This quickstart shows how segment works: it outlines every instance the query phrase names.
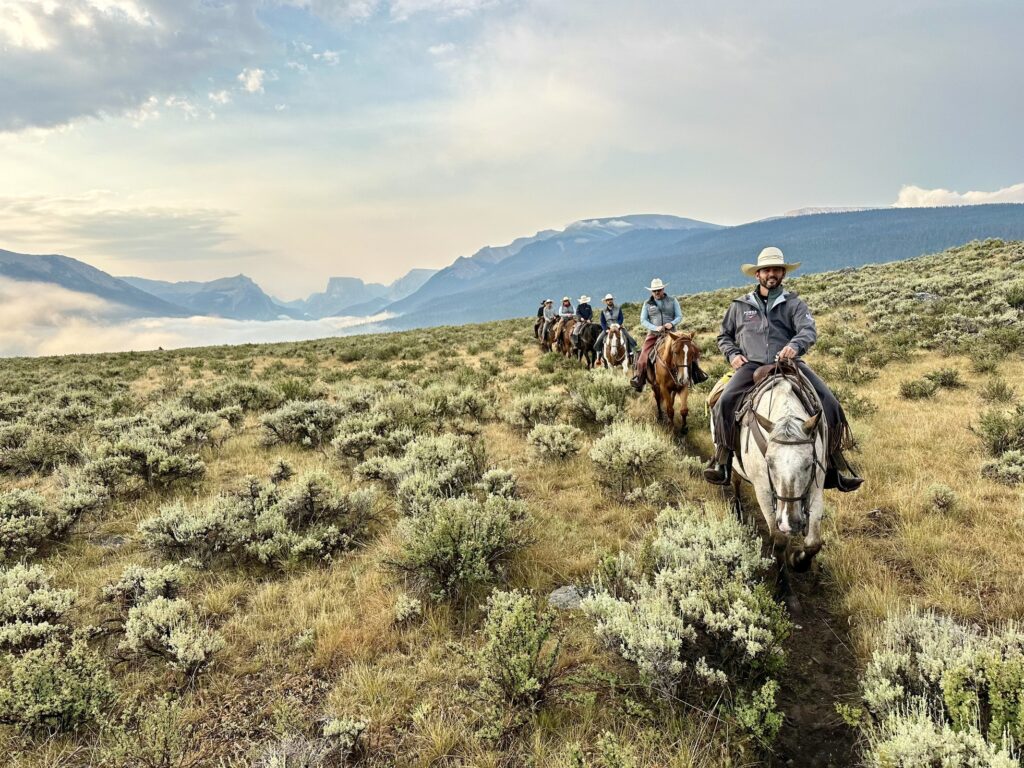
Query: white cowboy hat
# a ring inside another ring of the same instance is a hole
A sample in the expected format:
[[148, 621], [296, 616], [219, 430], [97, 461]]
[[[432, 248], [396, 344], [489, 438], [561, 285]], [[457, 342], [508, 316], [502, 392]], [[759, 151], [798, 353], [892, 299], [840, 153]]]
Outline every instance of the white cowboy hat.
[[614, 300], [614, 296], [610, 293], [608, 293], [603, 299], [603, 301]]
[[652, 291], [662, 290], [665, 289], [667, 284], [663, 282], [660, 278], [654, 278], [651, 283], [647, 288], [647, 290]]
[[783, 253], [779, 248], [771, 246], [763, 249], [759, 254], [756, 264], [743, 264], [740, 271], [751, 277], [756, 277], [756, 272], [760, 269], [770, 267], [780, 267], [785, 269], [788, 274], [800, 268], [801, 262], [786, 263]]
[[570, 297], [566, 296], [564, 296], [562, 300], [563, 303], [567, 301], [571, 302], [571, 301]]
[[582, 294], [579, 300], [579, 303], [589, 303], [591, 299], [591, 297]]
[[544, 304], [552, 304], [554, 300], [550, 299], [545, 299], [544, 302]]

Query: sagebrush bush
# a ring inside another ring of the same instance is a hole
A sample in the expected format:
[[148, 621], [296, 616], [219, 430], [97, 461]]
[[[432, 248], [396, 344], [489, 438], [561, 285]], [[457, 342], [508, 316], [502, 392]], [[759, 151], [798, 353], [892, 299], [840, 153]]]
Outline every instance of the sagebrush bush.
[[[954, 619], [930, 613], [913, 612], [889, 617], [874, 636], [874, 648], [861, 682], [863, 700], [870, 717], [865, 722], [869, 744], [873, 745], [876, 761], [888, 752], [904, 760], [915, 754], [925, 757], [948, 744], [950, 749], [962, 749], [972, 743], [981, 750], [981, 740], [987, 741], [994, 754], [1002, 751], [1004, 736], [1019, 745], [1024, 737], [1024, 697], [1020, 683], [1024, 678], [1024, 634], [1015, 623], [984, 631], [957, 623]], [[920, 752], [913, 752], [908, 734], [917, 732], [924, 740]], [[966, 764], [989, 765], [983, 762]]]
[[509, 560], [531, 542], [528, 530], [528, 517], [523, 503], [491, 495], [484, 501], [464, 497], [438, 500], [415, 516], [402, 518], [398, 528], [402, 549], [399, 557], [390, 564], [408, 575], [422, 590], [436, 600], [460, 597], [476, 586], [493, 582], [502, 574]]
[[0, 570], [0, 651], [20, 652], [66, 636], [70, 628], [63, 618], [76, 598], [75, 591], [53, 588], [50, 577], [42, 567], [16, 564]]
[[181, 568], [173, 563], [162, 567], [147, 567], [135, 565], [128, 565], [117, 580], [104, 586], [102, 592], [104, 600], [114, 605], [122, 612], [126, 613], [131, 608], [159, 597], [172, 598], [176, 597], [182, 585], [183, 575]]
[[35, 552], [36, 547], [49, 536], [54, 526], [53, 514], [48, 510], [46, 500], [36, 492], [16, 489], [0, 493], [0, 561], [7, 560], [19, 555], [29, 555]]
[[610, 426], [602, 437], [595, 442], [589, 453], [597, 468], [597, 478], [602, 485], [623, 493], [646, 486], [659, 479], [667, 472], [671, 450], [663, 435], [647, 423], [621, 422]]
[[0, 471], [20, 475], [49, 471], [60, 465], [77, 463], [81, 458], [81, 452], [69, 437], [48, 430], [44, 427], [22, 422], [0, 426]]
[[929, 378], [918, 379], [903, 381], [900, 385], [900, 393], [903, 398], [908, 399], [925, 399], [933, 397], [938, 389], [938, 385]]
[[504, 413], [504, 419], [511, 425], [523, 431], [527, 431], [542, 423], [549, 423], [557, 420], [561, 412], [563, 400], [557, 393], [528, 393], [514, 397]]
[[483, 474], [477, 486], [486, 496], [495, 495], [510, 499], [519, 498], [517, 475], [509, 470], [494, 467]]
[[950, 389], [961, 388], [965, 386], [961, 378], [960, 371], [954, 368], [942, 368], [924, 375], [926, 379], [934, 383], [937, 387]]
[[579, 378], [569, 389], [570, 407], [575, 417], [584, 423], [605, 424], [611, 422], [623, 413], [631, 397], [632, 388], [620, 372], [609, 370], [595, 370]]
[[949, 487], [943, 484], [933, 484], [927, 490], [927, 498], [929, 508], [938, 512], [947, 513], [954, 511], [957, 505], [957, 498], [955, 492]]
[[482, 635], [484, 640], [482, 648], [476, 655], [476, 665], [480, 679], [479, 693], [484, 703], [484, 723], [479, 733], [486, 738], [499, 739], [511, 729], [522, 725], [548, 697], [555, 680], [561, 640], [554, 631], [555, 613], [551, 608], [539, 606], [534, 596], [518, 591], [494, 591], [488, 598]]
[[146, 544], [164, 551], [192, 556], [208, 563], [221, 553], [280, 567], [304, 560], [330, 558], [334, 552], [347, 549], [363, 536], [375, 515], [376, 493], [371, 489], [358, 489], [345, 494], [325, 473], [311, 472], [299, 477], [288, 488], [272, 483], [264, 484], [254, 477], [248, 478], [240, 490], [216, 496], [192, 508], [178, 501], [162, 506], [156, 516], [142, 522], [139, 529]]
[[58, 640], [50, 640], [43, 645], [18, 654], [0, 653], [0, 723], [41, 731], [70, 731], [95, 722], [113, 700], [113, 687], [108, 671], [96, 653], [91, 650], [83, 637], [77, 636], [68, 643]]
[[1018, 450], [1009, 450], [997, 458], [985, 462], [982, 466], [982, 474], [990, 479], [1005, 485], [1018, 485], [1024, 483], [1024, 451]]
[[321, 448], [333, 439], [337, 426], [343, 414], [339, 406], [324, 400], [291, 400], [280, 408], [264, 416], [261, 421], [264, 432], [263, 440], [266, 445], [283, 444], [293, 444], [311, 448]]
[[770, 739], [781, 723], [781, 715], [774, 711], [773, 676], [780, 670], [784, 659], [782, 644], [791, 629], [788, 621], [762, 580], [770, 562], [760, 556], [760, 541], [731, 517], [713, 517], [693, 507], [664, 509], [657, 521], [657, 532], [651, 546], [654, 559], [652, 573], [629, 578], [625, 598], [601, 589], [583, 601], [582, 608], [595, 622], [596, 635], [637, 667], [642, 682], [668, 699], [698, 695], [710, 703], [723, 696], [732, 698], [737, 712], [742, 707], [748, 727], [752, 709], [758, 711], [758, 735]]
[[583, 443], [583, 431], [573, 426], [564, 424], [549, 425], [540, 423], [529, 432], [527, 439], [532, 449], [537, 456], [543, 459], [565, 459], [578, 453]]
[[124, 628], [124, 638], [119, 645], [119, 649], [132, 654], [157, 656], [166, 660], [170, 666], [190, 677], [196, 675], [211, 663], [215, 654], [224, 648], [225, 643], [222, 637], [202, 623], [194, 606], [188, 600], [177, 598], [156, 597], [129, 609]]

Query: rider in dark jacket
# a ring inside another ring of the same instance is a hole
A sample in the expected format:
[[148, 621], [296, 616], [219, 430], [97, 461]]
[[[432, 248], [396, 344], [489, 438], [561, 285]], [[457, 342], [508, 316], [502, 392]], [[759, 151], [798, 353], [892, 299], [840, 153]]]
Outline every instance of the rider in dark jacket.
[[576, 314], [577, 323], [573, 329], [572, 336], [578, 336], [584, 325], [592, 320], [593, 316], [593, 309], [589, 303], [590, 297], [582, 294], [576, 307]]
[[595, 349], [599, 355], [603, 355], [603, 344], [608, 331], [612, 324], [618, 324], [625, 337], [628, 351], [632, 353], [635, 349], [636, 343], [623, 325], [624, 321], [623, 311], [615, 302], [614, 296], [609, 293], [604, 298], [605, 307], [600, 311], [599, 315], [602, 331], [595, 343]]
[[[807, 304], [794, 293], [784, 289], [782, 283], [785, 276], [799, 267], [799, 263], [786, 264], [781, 249], [770, 247], [762, 250], [756, 265], [744, 265], [742, 272], [759, 280], [759, 285], [751, 292], [734, 300], [726, 312], [717, 341], [720, 349], [735, 372], [713, 409], [716, 454], [704, 473], [706, 479], [715, 485], [729, 482], [729, 471], [738, 431], [735, 420], [737, 409], [753, 386], [753, 374], [760, 366], [780, 360], [792, 360], [817, 392], [831, 435], [838, 435], [846, 420], [841, 405], [825, 383], [800, 359], [817, 340], [816, 325]], [[856, 490], [863, 481], [854, 474], [843, 476], [839, 474], [842, 469], [853, 471], [836, 446], [830, 458], [825, 487], [835, 487], [843, 491]]]

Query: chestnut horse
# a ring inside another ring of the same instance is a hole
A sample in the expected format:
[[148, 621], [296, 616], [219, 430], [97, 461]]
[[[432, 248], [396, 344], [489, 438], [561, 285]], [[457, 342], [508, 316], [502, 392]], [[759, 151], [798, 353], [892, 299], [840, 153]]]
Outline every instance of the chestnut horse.
[[[667, 421], [678, 434], [687, 433], [688, 397], [691, 384], [691, 367], [699, 360], [700, 350], [693, 340], [693, 334], [667, 330], [652, 352], [646, 368], [646, 378], [652, 387], [659, 420]], [[675, 422], [675, 402], [677, 394], [681, 401], [681, 423], [677, 429]]]
[[569, 317], [561, 321], [558, 327], [554, 347], [556, 350], [565, 356], [569, 356], [573, 353], [572, 336], [572, 332], [577, 322], [574, 317]]

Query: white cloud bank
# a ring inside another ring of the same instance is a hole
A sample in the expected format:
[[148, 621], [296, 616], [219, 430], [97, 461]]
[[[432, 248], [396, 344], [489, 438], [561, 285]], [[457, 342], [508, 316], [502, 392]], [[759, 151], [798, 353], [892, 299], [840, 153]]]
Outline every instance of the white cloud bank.
[[314, 321], [289, 320], [269, 321], [242, 321], [205, 317], [175, 318], [146, 318], [123, 321], [116, 320], [117, 308], [97, 297], [48, 284], [15, 281], [0, 277], [0, 357], [54, 355], [181, 348], [185, 347], [297, 341], [381, 330], [372, 323], [387, 318], [382, 314], [371, 319], [337, 317]]
[[912, 185], [903, 186], [893, 207], [926, 207], [949, 206], [1001, 203], [1024, 203], [1024, 182], [990, 192], [980, 191], [970, 191], [963, 193], [941, 188], [927, 189]]

